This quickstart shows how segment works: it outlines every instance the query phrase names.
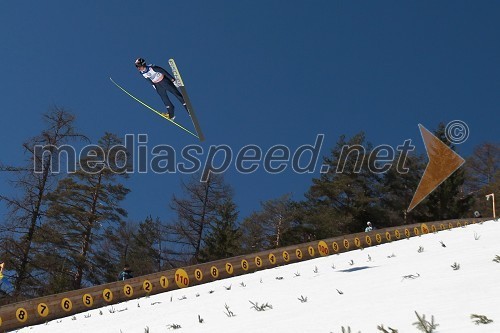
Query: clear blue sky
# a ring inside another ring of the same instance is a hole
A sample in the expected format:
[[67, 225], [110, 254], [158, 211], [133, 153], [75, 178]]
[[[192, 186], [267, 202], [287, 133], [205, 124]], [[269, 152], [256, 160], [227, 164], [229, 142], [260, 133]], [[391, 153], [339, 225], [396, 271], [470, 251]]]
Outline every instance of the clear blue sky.
[[[432, 130], [440, 123], [460, 118], [470, 126], [470, 139], [459, 147], [459, 152], [467, 156], [477, 144], [487, 141], [497, 142], [500, 98], [500, 3], [492, 1], [276, 1], [206, 1], [117, 1], [33, 1], [15, 1], [0, 11], [1, 68], [0, 88], [1, 128], [1, 161], [6, 164], [19, 164], [22, 157], [22, 142], [42, 130], [41, 115], [53, 104], [66, 107], [77, 116], [77, 127], [96, 141], [106, 131], [118, 134], [149, 134], [149, 145], [168, 144], [179, 150], [196, 140], [135, 102], [110, 83], [110, 76], [152, 106], [162, 108], [161, 100], [139, 75], [133, 65], [134, 58], [143, 57], [149, 62], [168, 67], [167, 60], [172, 57], [176, 59], [207, 140], [203, 146], [227, 144], [236, 152], [246, 144], [258, 144], [265, 150], [276, 144], [287, 144], [292, 150], [303, 144], [312, 144], [318, 132], [326, 135], [321, 155], [326, 155], [341, 134], [353, 135], [363, 129], [371, 143], [397, 145], [410, 138], [420, 151], [424, 151], [417, 124], [422, 124]], [[242, 218], [259, 207], [259, 202], [290, 192], [299, 200], [319, 173], [319, 166], [315, 174], [295, 174], [290, 169], [279, 175], [268, 175], [261, 169], [252, 175], [240, 175], [231, 167], [225, 178], [234, 187]], [[132, 191], [126, 203], [131, 219], [138, 220], [149, 214], [166, 219], [170, 217], [169, 203], [173, 193], [179, 191], [181, 174], [150, 174], [134, 174], [127, 183]], [[190, 127], [188, 117], [178, 108], [178, 122]], [[2, 193], [10, 192], [4, 175], [0, 175]]]

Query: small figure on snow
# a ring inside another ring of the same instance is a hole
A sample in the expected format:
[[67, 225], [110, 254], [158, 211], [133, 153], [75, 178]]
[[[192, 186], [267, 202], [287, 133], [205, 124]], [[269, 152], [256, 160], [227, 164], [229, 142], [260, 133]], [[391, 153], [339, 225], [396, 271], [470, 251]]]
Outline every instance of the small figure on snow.
[[372, 225], [370, 221], [367, 222], [367, 227], [365, 228], [365, 232], [368, 232], [373, 230], [373, 229]]
[[153, 65], [147, 65], [145, 60], [142, 58], [138, 58], [135, 62], [136, 67], [146, 80], [150, 83], [160, 96], [167, 109], [167, 112], [162, 114], [173, 121], [175, 117], [174, 112], [174, 107], [167, 94], [168, 91], [177, 98], [187, 110], [185, 101], [181, 93], [177, 88], [176, 79], [164, 69], [161, 67]]
[[132, 272], [128, 264], [125, 264], [123, 270], [119, 273], [118, 278], [119, 281], [129, 279], [133, 277]]

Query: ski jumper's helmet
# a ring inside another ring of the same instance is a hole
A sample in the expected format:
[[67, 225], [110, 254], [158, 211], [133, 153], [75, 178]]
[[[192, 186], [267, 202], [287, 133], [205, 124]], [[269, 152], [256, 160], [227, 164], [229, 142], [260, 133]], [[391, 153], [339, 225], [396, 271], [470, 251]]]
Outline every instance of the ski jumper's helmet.
[[138, 67], [146, 67], [146, 63], [145, 59], [141, 58], [139, 58], [135, 60], [135, 66]]

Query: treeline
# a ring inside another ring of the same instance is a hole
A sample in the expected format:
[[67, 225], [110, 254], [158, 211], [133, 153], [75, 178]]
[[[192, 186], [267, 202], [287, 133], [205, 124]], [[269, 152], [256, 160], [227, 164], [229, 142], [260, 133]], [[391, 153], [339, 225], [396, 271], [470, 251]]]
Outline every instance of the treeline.
[[[404, 164], [381, 173], [372, 173], [370, 152], [374, 148], [362, 132], [350, 138], [342, 136], [324, 159], [331, 171], [314, 178], [302, 201], [294, 201], [289, 194], [262, 203], [259, 210], [246, 217], [239, 216], [233, 190], [222, 175], [211, 174], [207, 182], [200, 182], [199, 174], [184, 178], [180, 192], [173, 195], [169, 205], [177, 218], [168, 223], [145, 213], [145, 220], [138, 222], [128, 221], [123, 201], [131, 190], [122, 185], [128, 175], [125, 171], [118, 172], [126, 157], [110, 148], [123, 143], [115, 134], [105, 133], [97, 143], [103, 155], [78, 161], [86, 164], [85, 173], [79, 167], [75, 173], [66, 174], [50, 172], [53, 159], [33, 149], [37, 145], [53, 147], [90, 141], [75, 128], [75, 116], [57, 106], [44, 115], [45, 126], [41, 133], [23, 143], [26, 159], [21, 166], [0, 165], [2, 172], [9, 173], [14, 195], [0, 195], [8, 211], [0, 227], [0, 260], [5, 262], [4, 278], [0, 282], [1, 303], [51, 294], [114, 281], [126, 262], [136, 276], [186, 265], [361, 231], [369, 220], [378, 228], [436, 220], [471, 217], [476, 210], [491, 216], [491, 203], [485, 201], [485, 194], [498, 193], [500, 181], [500, 156], [498, 144], [484, 143], [476, 148], [465, 164], [410, 213], [406, 211], [427, 164], [427, 157], [415, 154], [404, 156]], [[357, 151], [344, 158], [345, 147], [365, 147], [365, 151]], [[451, 147], [444, 134], [444, 126], [439, 124], [435, 134]], [[33, 171], [34, 163], [43, 166], [41, 174]], [[342, 172], [336, 172], [339, 165], [343, 166]], [[95, 161], [106, 161], [104, 166]]]

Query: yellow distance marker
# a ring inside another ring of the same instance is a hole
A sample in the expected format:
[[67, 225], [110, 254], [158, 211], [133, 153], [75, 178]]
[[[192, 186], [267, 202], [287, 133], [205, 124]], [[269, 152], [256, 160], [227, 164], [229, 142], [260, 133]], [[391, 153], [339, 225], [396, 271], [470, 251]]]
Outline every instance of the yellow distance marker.
[[175, 279], [176, 285], [180, 288], [185, 288], [189, 286], [189, 278], [187, 272], [183, 269], [177, 269], [175, 273]]
[[168, 278], [165, 276], [161, 276], [159, 282], [160, 280], [160, 283], [161, 287], [165, 289], [168, 288], [169, 284]]
[[258, 257], [255, 257], [254, 261], [256, 265], [256, 266], [260, 268], [262, 265], [262, 260], [261, 258], [257, 256]]
[[230, 263], [226, 263], [225, 265], [225, 269], [228, 274], [231, 275], [233, 274], [234, 270], [233, 265]]
[[216, 266], [212, 266], [210, 269], [211, 276], [214, 278], [218, 278], [219, 274], [219, 271]]
[[63, 298], [61, 301], [61, 307], [64, 311], [68, 312], [72, 310], [72, 301], [68, 298]]
[[194, 273], [195, 279], [198, 281], [202, 281], [203, 277], [203, 273], [200, 269], [196, 269]]
[[143, 290], [148, 293], [152, 292], [153, 288], [153, 287], [152, 283], [148, 280], [144, 280], [143, 285]]
[[91, 294], [84, 294], [82, 297], [82, 303], [87, 307], [91, 307], [93, 304], [93, 298]]
[[274, 265], [275, 263], [276, 265], [276, 256], [272, 253], [270, 253], [268, 257], [269, 258], [269, 262]]
[[111, 302], [113, 299], [113, 292], [109, 289], [105, 288], [102, 293], [103, 299], [107, 302]]
[[321, 256], [327, 256], [329, 253], [329, 249], [327, 243], [324, 241], [320, 241], [317, 246], [318, 248], [318, 252], [319, 252]]
[[359, 238], [357, 236], [354, 240], [355, 246], [359, 248], [361, 247], [361, 242]]
[[50, 313], [48, 305], [45, 303], [39, 303], [37, 306], [37, 311], [39, 316], [41, 317], [45, 317]]
[[334, 252], [339, 252], [340, 249], [338, 244], [337, 242], [333, 242], [332, 245], [332, 249], [333, 247]]
[[18, 308], [16, 311], [16, 319], [20, 322], [25, 323], [28, 318], [28, 312], [23, 308]]
[[133, 288], [131, 285], [127, 284], [125, 286], [124, 284], [123, 290], [124, 294], [128, 297], [132, 297], [134, 293]]

